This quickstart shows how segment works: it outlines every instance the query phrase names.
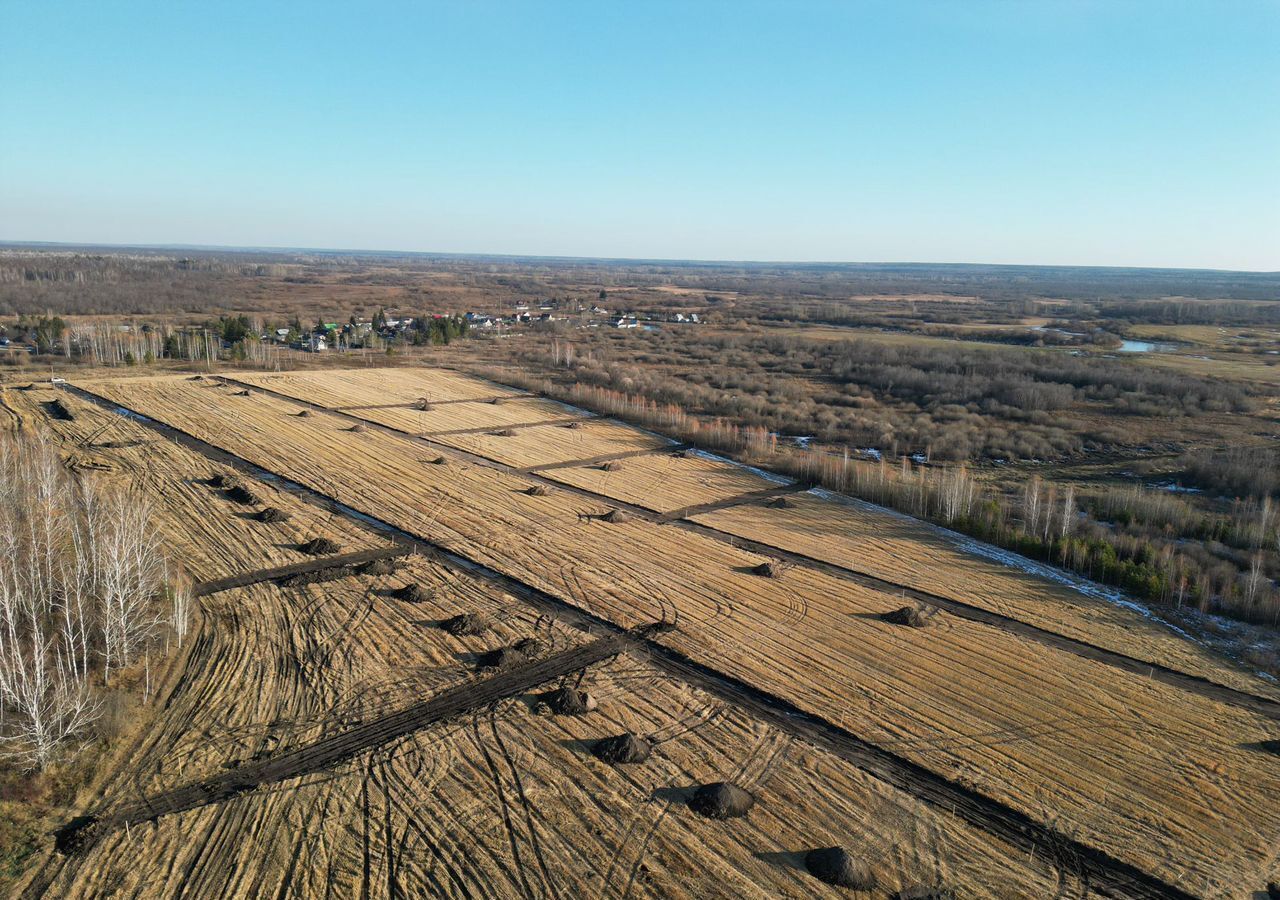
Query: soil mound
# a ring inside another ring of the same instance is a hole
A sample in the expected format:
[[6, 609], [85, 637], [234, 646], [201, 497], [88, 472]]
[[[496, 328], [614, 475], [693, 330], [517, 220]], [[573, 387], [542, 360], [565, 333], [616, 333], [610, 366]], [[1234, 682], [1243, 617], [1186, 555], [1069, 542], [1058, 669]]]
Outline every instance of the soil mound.
[[725, 819], [745, 816], [755, 804], [754, 796], [744, 789], [727, 782], [718, 782], [704, 785], [698, 788], [689, 801], [690, 808], [695, 812], [705, 817], [715, 819]]
[[603, 738], [594, 744], [592, 752], [598, 759], [609, 764], [636, 764], [645, 762], [650, 756], [651, 748], [648, 742], [629, 733], [625, 733], [613, 737]]
[[563, 687], [538, 695], [537, 704], [549, 708], [551, 712], [557, 715], [583, 715], [596, 709], [597, 705], [596, 699], [586, 692], [566, 687]]
[[578, 421], [572, 421], [562, 427], [575, 430], [583, 428], [583, 423]]
[[541, 650], [541, 643], [531, 638], [524, 638], [510, 646], [496, 649], [481, 655], [477, 661], [477, 669], [500, 669], [527, 662], [538, 654]]
[[763, 577], [774, 578], [780, 577], [782, 573], [782, 568], [778, 563], [771, 561], [765, 561], [752, 568], [752, 574]]
[[235, 502], [247, 505], [257, 504], [260, 500], [252, 491], [241, 485], [236, 484], [226, 490], [226, 496]]
[[794, 504], [787, 497], [777, 497], [768, 504], [769, 508], [782, 509], [792, 508]]
[[289, 517], [288, 514], [276, 507], [267, 507], [256, 514], [256, 520], [266, 523], [281, 523], [287, 521]]
[[74, 414], [62, 398], [57, 398], [47, 403], [46, 407], [51, 417], [55, 419], [66, 421], [71, 421], [75, 419]]
[[612, 460], [604, 463], [599, 466], [600, 470], [607, 472], [615, 472], [620, 471], [623, 467], [622, 463], [616, 460]]
[[395, 561], [389, 558], [373, 560], [362, 564], [357, 568], [357, 572], [362, 575], [378, 576], [394, 574], [397, 568]]
[[347, 430], [354, 433], [362, 433], [366, 431], [365, 425], [358, 423], [351, 425]]
[[250, 397], [253, 396], [252, 391], [248, 389], [244, 389], [236, 392], [236, 396]]
[[399, 589], [394, 593], [397, 599], [412, 603], [421, 603], [431, 598], [433, 592], [417, 583], [411, 583]]
[[420, 398], [414, 403], [414, 409], [421, 411], [429, 411], [432, 409], [432, 405], [426, 397]]
[[317, 537], [299, 545], [298, 549], [302, 552], [313, 555], [324, 555], [333, 554], [339, 552], [341, 548], [339, 544], [330, 539], [323, 537]]
[[620, 509], [614, 509], [600, 518], [604, 521], [613, 524], [621, 524], [629, 521], [629, 515]]
[[502, 397], [492, 397], [488, 402], [492, 405], [501, 405], [504, 401]]
[[927, 623], [929, 618], [925, 611], [917, 606], [904, 606], [904, 607], [885, 613], [881, 616], [882, 620], [889, 623], [911, 627], [924, 627]]
[[195, 374], [197, 375], [190, 376], [187, 380], [195, 382], [204, 380], [204, 376], [199, 374]]
[[456, 636], [463, 636], [480, 634], [487, 629], [488, 625], [481, 615], [473, 613], [463, 613], [444, 620], [440, 624], [440, 628], [451, 635]]
[[805, 865], [809, 872], [821, 881], [831, 885], [863, 891], [873, 890], [877, 885], [877, 881], [873, 874], [864, 866], [855, 861], [843, 847], [835, 846], [810, 850], [805, 857]]
[[531, 496], [546, 496], [548, 492], [545, 486], [538, 484], [526, 489], [525, 493]]
[[75, 818], [55, 831], [55, 847], [58, 852], [64, 855], [73, 855], [90, 843], [99, 820], [97, 816], [91, 815], [82, 815]]
[[304, 409], [297, 413], [297, 417], [310, 417], [312, 414], [310, 410]]
[[439, 465], [443, 466], [448, 464], [448, 459], [444, 456], [439, 456], [430, 462], [434, 465]]
[[512, 429], [508, 428], [493, 432], [493, 436], [510, 437], [514, 437], [517, 433]]
[[234, 477], [223, 473], [219, 473], [208, 479], [208, 484], [214, 488], [225, 489], [235, 486], [237, 482]]

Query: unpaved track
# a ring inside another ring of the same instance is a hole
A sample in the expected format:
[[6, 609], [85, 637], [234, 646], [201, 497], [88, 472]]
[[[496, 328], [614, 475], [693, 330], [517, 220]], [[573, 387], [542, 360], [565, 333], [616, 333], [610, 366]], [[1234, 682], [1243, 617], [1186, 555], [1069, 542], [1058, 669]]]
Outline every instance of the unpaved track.
[[[1211, 680], [1070, 637], [965, 602], [915, 588], [848, 567], [837, 565], [773, 545], [736, 536], [685, 517], [742, 503], [760, 502], [762, 497], [749, 494], [701, 507], [692, 507], [663, 514], [580, 487], [555, 480], [443, 444], [433, 445], [483, 467], [531, 478], [549, 489], [562, 490], [623, 509], [632, 515], [660, 524], [669, 524], [751, 552], [774, 557], [884, 591], [900, 594], [947, 610], [958, 616], [1016, 634], [1055, 648], [1221, 702], [1280, 720], [1280, 701], [1235, 689]], [[361, 422], [405, 440], [430, 440], [246, 382], [219, 375], [224, 383], [267, 393], [287, 402]], [[760, 493], [764, 498], [805, 489], [798, 485]], [[118, 405], [85, 391], [84, 396], [112, 406]]]
[[740, 494], [725, 499], [685, 507], [659, 514], [654, 520], [660, 524], [666, 524], [692, 516], [716, 511], [743, 504], [764, 502], [778, 497], [807, 490], [809, 486], [799, 483]]
[[615, 632], [551, 657], [513, 666], [499, 674], [444, 691], [427, 700], [339, 734], [296, 749], [240, 765], [231, 772], [142, 799], [138, 804], [121, 809], [95, 813], [67, 824], [57, 831], [58, 848], [72, 852], [110, 830], [219, 802], [272, 783], [324, 770], [367, 750], [381, 746], [440, 721], [526, 691], [551, 680], [583, 669], [624, 651], [631, 639], [626, 633]]
[[329, 569], [352, 569], [361, 564], [378, 560], [402, 557], [412, 552], [412, 548], [404, 545], [394, 546], [320, 557], [312, 560], [279, 567], [258, 570], [216, 580], [198, 583], [193, 588], [194, 596], [205, 596], [229, 589], [282, 579], [297, 575]]
[[640, 449], [600, 455], [590, 458], [540, 464], [516, 469], [520, 474], [529, 474], [556, 469], [595, 466], [610, 462], [644, 456], [677, 453], [692, 449], [692, 445], [687, 443], [679, 443], [658, 447]]
[[[1077, 862], [1081, 875], [1095, 889], [1111, 896], [1139, 898], [1190, 898], [1194, 896], [1101, 850], [1087, 845], [1004, 804], [860, 738], [840, 726], [806, 712], [790, 702], [731, 676], [693, 661], [649, 637], [638, 643], [648, 650], [652, 661], [665, 671], [716, 696], [749, 710], [782, 730], [799, 737], [838, 756], [933, 807], [952, 814], [1030, 854], [1059, 853]], [[336, 500], [262, 468], [173, 427], [148, 419], [147, 424], [168, 437], [272, 483], [284, 482], [299, 495], [419, 544], [423, 549], [491, 578], [505, 589], [581, 628], [585, 622], [604, 633], [621, 633], [617, 626], [522, 582], [340, 504]], [[81, 388], [68, 388], [93, 402], [113, 408], [121, 406]], [[289, 401], [327, 411], [320, 407], [282, 395]]]

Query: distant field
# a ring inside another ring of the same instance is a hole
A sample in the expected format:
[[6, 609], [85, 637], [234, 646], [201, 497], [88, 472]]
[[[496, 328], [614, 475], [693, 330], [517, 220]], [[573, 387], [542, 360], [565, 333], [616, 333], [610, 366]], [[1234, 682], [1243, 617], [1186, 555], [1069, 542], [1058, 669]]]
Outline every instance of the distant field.
[[[230, 388], [162, 378], [88, 382], [87, 387], [548, 592], [582, 609], [626, 626], [675, 616], [680, 628], [661, 640], [691, 657], [781, 696], [914, 762], [1059, 827], [1144, 869], [1207, 895], [1231, 895], [1234, 884], [1262, 884], [1274, 860], [1269, 848], [1280, 823], [1269, 797], [1280, 795], [1280, 775], [1252, 745], [1271, 736], [1274, 722], [975, 622], [942, 615], [926, 629], [890, 625], [878, 618], [902, 604], [895, 595], [799, 565], [771, 578], [752, 573], [763, 558], [700, 534], [639, 519], [617, 525], [590, 519], [608, 506], [552, 488], [545, 496], [528, 496], [531, 480], [453, 458], [437, 468], [429, 445], [375, 431], [352, 433], [349, 420], [321, 412], [300, 419], [297, 404], [261, 395], [243, 398]], [[923, 587], [960, 592], [965, 599], [1133, 653], [1147, 653], [1226, 683], [1241, 683], [1233, 667], [1192, 649], [1135, 613], [1078, 595], [1063, 603], [1060, 588], [974, 560], [908, 530], [896, 536], [885, 520], [849, 521], [825, 535], [813, 525], [845, 514], [840, 506], [807, 501], [795, 508], [737, 507], [710, 520], [822, 558], [834, 553], [851, 565]], [[598, 494], [659, 510], [748, 492], [761, 480], [733, 466], [660, 454], [628, 458], [616, 472], [569, 468], [546, 472]], [[311, 391], [304, 376], [294, 376], [289, 389], [314, 400], [321, 392], [351, 406], [387, 391], [368, 373], [327, 372]], [[746, 514], [766, 516], [760, 525], [742, 523]], [[433, 377], [418, 374], [415, 388]]]

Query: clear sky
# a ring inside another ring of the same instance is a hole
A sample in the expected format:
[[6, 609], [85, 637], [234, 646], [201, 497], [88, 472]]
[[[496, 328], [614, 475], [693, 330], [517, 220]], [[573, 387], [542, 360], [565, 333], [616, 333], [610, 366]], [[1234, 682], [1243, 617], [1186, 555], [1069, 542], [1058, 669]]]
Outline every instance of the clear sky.
[[825, 2], [653, 2], [251, 2], [0, 0], [0, 240], [309, 247], [710, 259], [977, 262], [1174, 266], [1280, 270], [1280, 0]]

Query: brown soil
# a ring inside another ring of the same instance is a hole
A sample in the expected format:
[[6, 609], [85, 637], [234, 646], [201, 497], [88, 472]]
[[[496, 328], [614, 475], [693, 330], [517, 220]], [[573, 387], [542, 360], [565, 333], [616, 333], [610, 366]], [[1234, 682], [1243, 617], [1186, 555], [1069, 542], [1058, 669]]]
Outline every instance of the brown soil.
[[717, 782], [700, 786], [689, 799], [689, 806], [695, 812], [708, 818], [723, 819], [745, 816], [755, 804], [755, 799], [751, 793], [744, 789], [728, 782]]

